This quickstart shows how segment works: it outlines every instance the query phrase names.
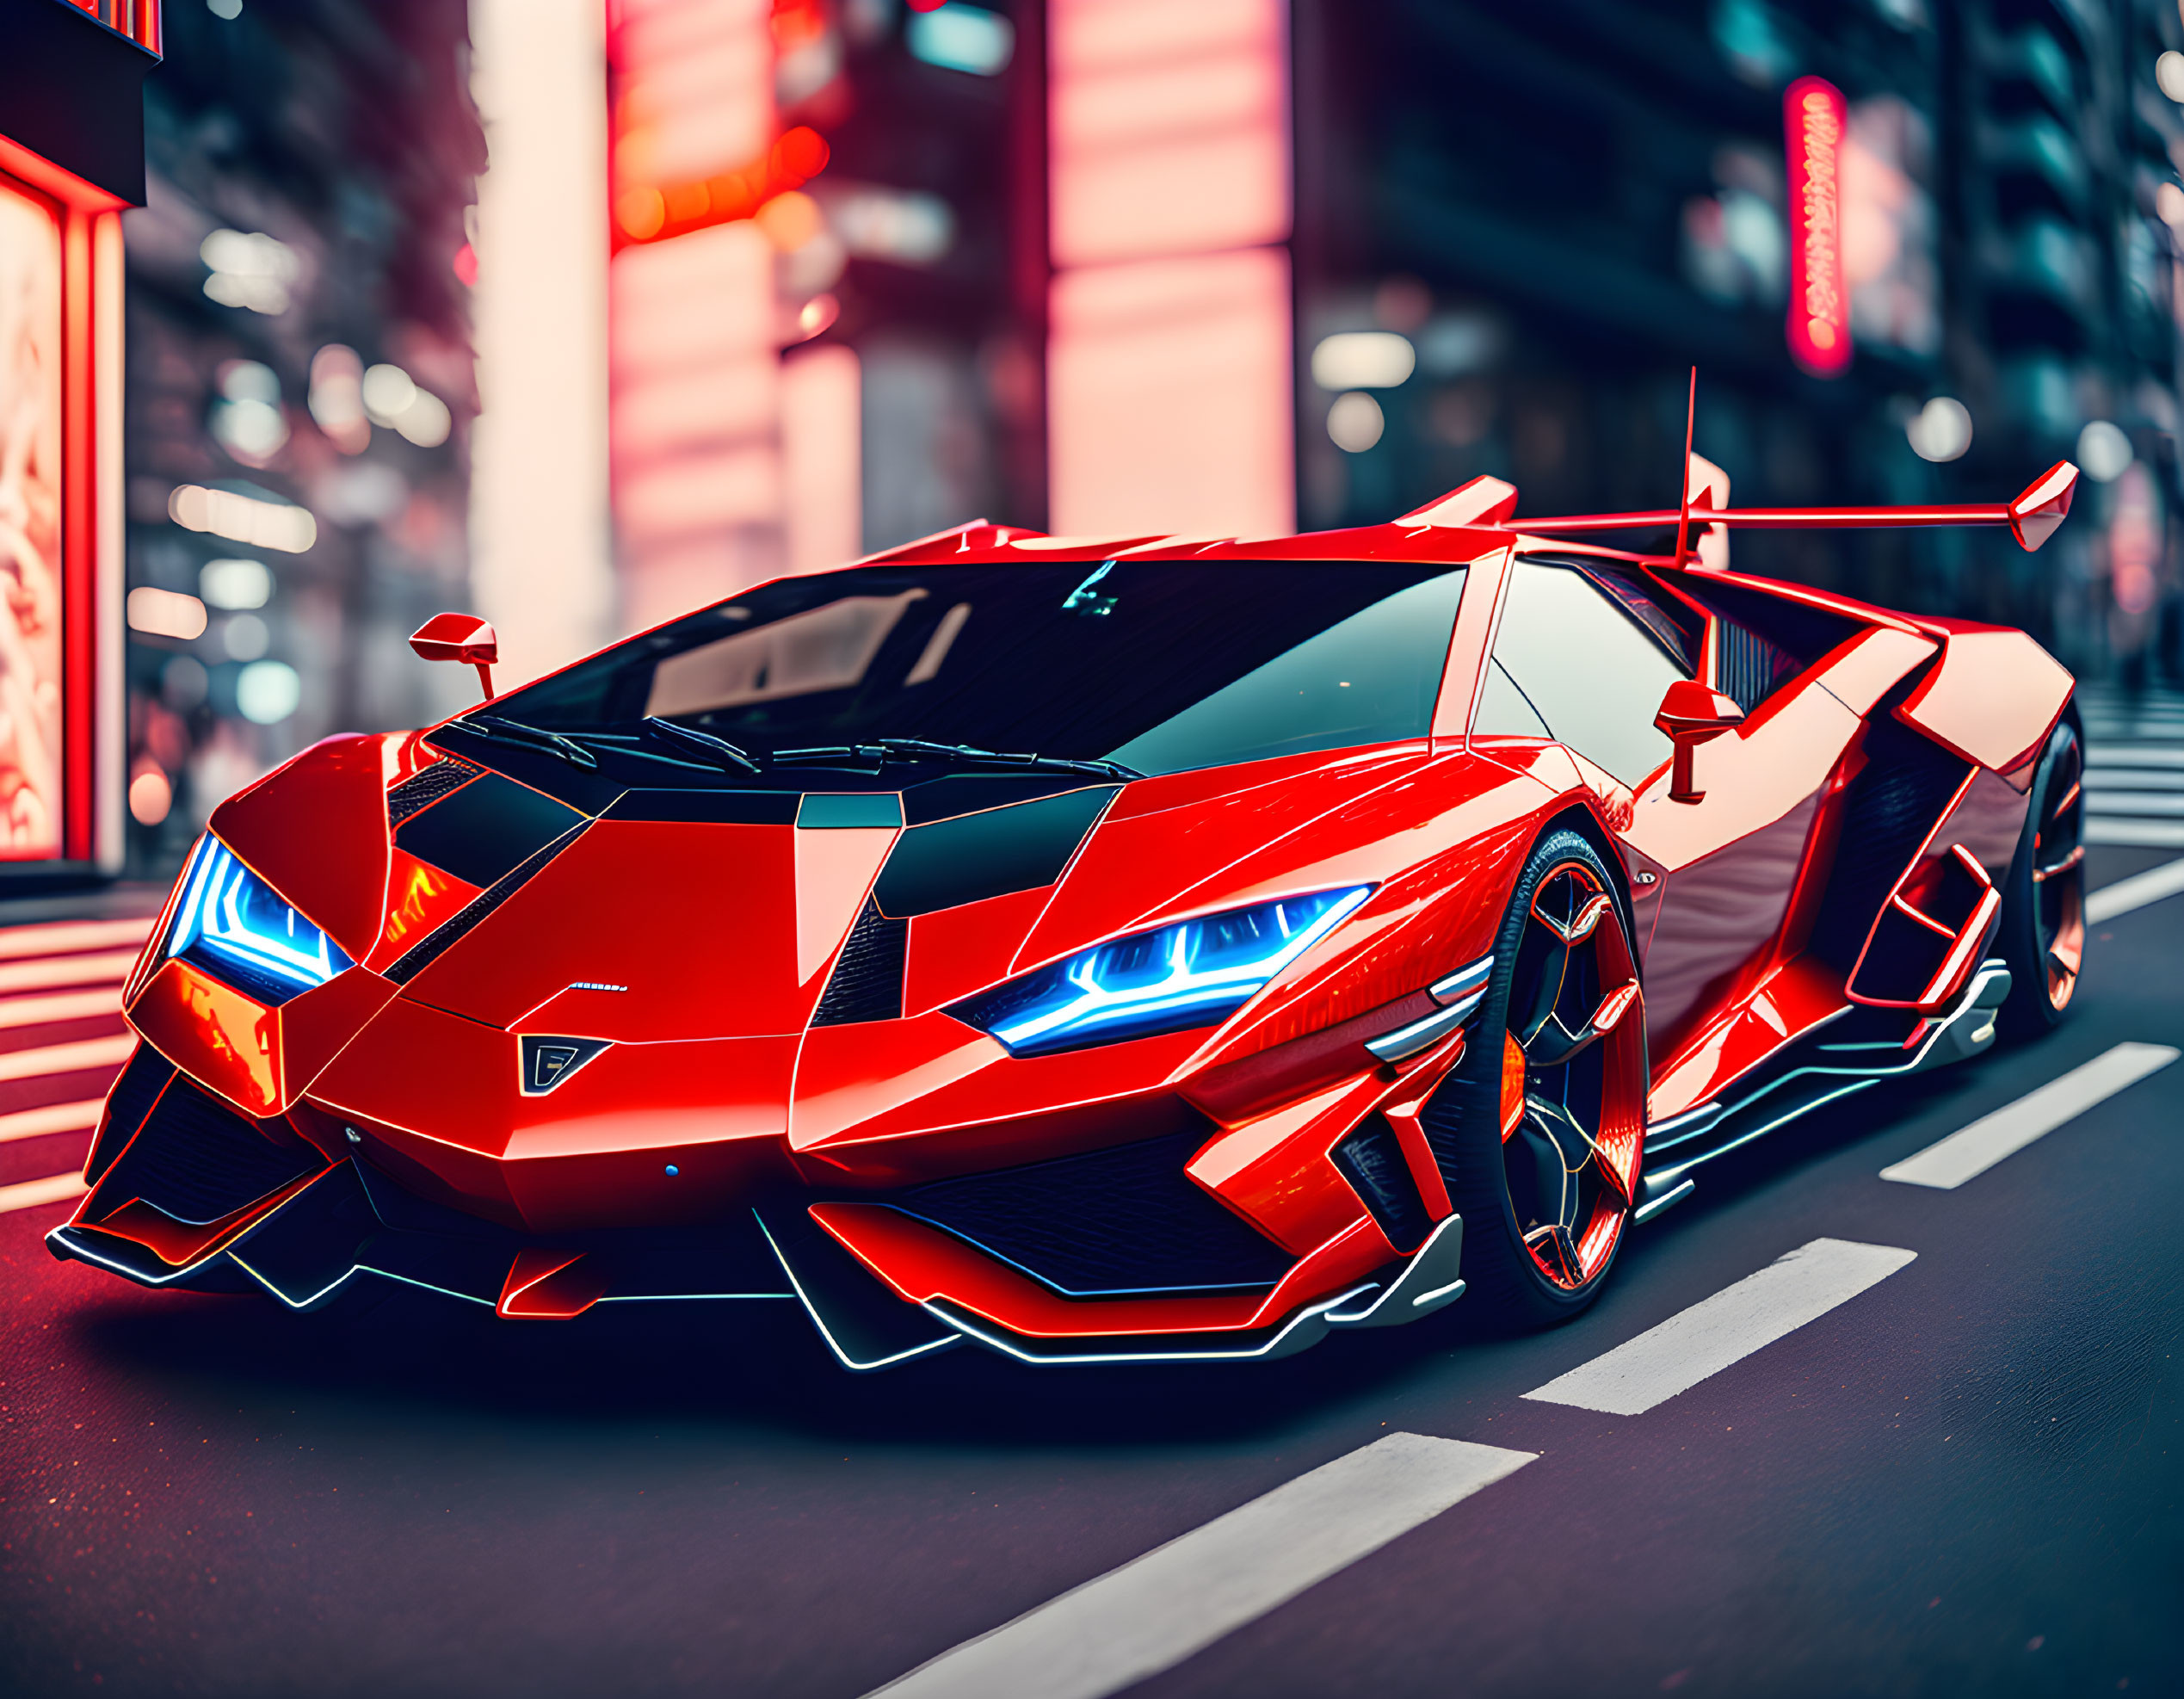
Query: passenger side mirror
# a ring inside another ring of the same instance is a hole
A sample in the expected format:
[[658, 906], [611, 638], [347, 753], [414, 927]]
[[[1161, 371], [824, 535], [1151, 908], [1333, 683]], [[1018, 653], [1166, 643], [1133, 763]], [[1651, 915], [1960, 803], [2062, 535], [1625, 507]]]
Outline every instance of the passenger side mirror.
[[1733, 729], [1745, 719], [1743, 710], [1731, 698], [1694, 680], [1678, 680], [1669, 686], [1653, 724], [1673, 741], [1670, 800], [1694, 804], [1702, 800], [1705, 794], [1694, 787], [1693, 751], [1700, 744]]
[[452, 661], [475, 666], [487, 701], [495, 695], [490, 667], [497, 661], [497, 639], [493, 626], [475, 615], [445, 611], [429, 620], [410, 636], [410, 644], [417, 655], [429, 661]]

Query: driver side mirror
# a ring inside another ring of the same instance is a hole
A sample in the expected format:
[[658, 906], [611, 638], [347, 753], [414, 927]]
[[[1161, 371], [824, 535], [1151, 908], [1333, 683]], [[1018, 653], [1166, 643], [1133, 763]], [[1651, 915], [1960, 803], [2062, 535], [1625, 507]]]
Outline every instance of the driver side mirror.
[[1705, 794], [1694, 788], [1693, 752], [1698, 745], [1729, 732], [1745, 719], [1744, 712], [1732, 699], [1694, 680], [1678, 680], [1669, 686], [1653, 724], [1672, 741], [1673, 753], [1669, 800], [1682, 803], [1698, 803]]
[[474, 615], [445, 611], [431, 618], [409, 639], [416, 654], [429, 661], [453, 661], [473, 666], [478, 674], [485, 700], [491, 701], [495, 695], [490, 667], [497, 661], [497, 638], [492, 625]]

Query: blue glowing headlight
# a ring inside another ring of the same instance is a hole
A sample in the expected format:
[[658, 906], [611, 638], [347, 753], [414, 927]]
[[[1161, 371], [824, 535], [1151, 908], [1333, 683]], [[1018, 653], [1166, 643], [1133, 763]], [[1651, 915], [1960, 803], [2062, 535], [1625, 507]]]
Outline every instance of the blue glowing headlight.
[[354, 963], [325, 933], [300, 914], [208, 831], [194, 848], [182, 875], [182, 898], [167, 944], [167, 955], [191, 961], [224, 982], [268, 1004], [277, 1005], [303, 992], [324, 984]]
[[1227, 1017], [1367, 899], [1372, 887], [1360, 886], [1266, 903], [1132, 936], [1095, 947], [948, 1008], [945, 1012], [992, 1035], [1015, 1056], [1037, 1055], [1212, 1025]]

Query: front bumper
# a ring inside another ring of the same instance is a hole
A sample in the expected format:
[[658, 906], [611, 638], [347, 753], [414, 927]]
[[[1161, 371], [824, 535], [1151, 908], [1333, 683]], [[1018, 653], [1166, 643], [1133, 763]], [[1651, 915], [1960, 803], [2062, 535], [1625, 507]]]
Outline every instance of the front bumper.
[[334, 1159], [283, 1121], [251, 1121], [144, 1048], [117, 1084], [89, 1163], [93, 1186], [70, 1222], [47, 1235], [49, 1250], [152, 1287], [228, 1292], [264, 1290], [293, 1310], [317, 1309], [362, 1281], [385, 1280], [490, 1308], [507, 1319], [566, 1319], [602, 1304], [690, 1300], [799, 1301], [845, 1367], [879, 1368], [971, 1340], [1030, 1362], [1271, 1358], [1302, 1349], [1334, 1327], [1416, 1319], [1460, 1295], [1461, 1221], [1449, 1215], [1409, 1257], [1399, 1257], [1370, 1218], [1299, 1258], [1264, 1239], [1194, 1184], [1182, 1171], [1200, 1136], [1187, 1130], [1130, 1146], [878, 1195], [834, 1195], [782, 1188], [708, 1221], [538, 1235], [491, 1221], [406, 1189], [360, 1151]]

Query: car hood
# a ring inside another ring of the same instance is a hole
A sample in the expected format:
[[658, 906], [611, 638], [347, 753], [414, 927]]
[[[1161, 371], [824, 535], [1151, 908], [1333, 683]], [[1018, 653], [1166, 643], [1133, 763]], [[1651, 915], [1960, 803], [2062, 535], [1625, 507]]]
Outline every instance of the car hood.
[[[941, 1012], [952, 1002], [1121, 931], [1267, 895], [1293, 840], [1300, 873], [1314, 865], [1302, 828], [1394, 782], [1428, 760], [1423, 743], [1308, 756], [1121, 783], [1080, 775], [960, 775], [898, 792], [643, 788], [465, 747], [460, 758], [411, 736], [330, 740], [215, 812], [212, 828], [244, 862], [336, 939], [358, 966], [277, 1009], [263, 1010], [153, 950], [133, 988], [131, 1018], [170, 1058], [256, 1116], [288, 1114], [337, 1153], [346, 1139], [429, 1194], [530, 1225], [659, 1218], [661, 1201], [637, 1196], [665, 1176], [700, 1179], [674, 1195], [700, 1215], [750, 1179], [755, 1140], [784, 1159], [872, 1138], [997, 1121], [1164, 1082], [1206, 1036], [1188, 1034], [1113, 1050], [1013, 1065], [990, 1039]], [[539, 1045], [574, 1041], [583, 1049], [554, 1079], [540, 1074]], [[1361, 822], [1343, 838], [1367, 844], [1385, 829]]]

